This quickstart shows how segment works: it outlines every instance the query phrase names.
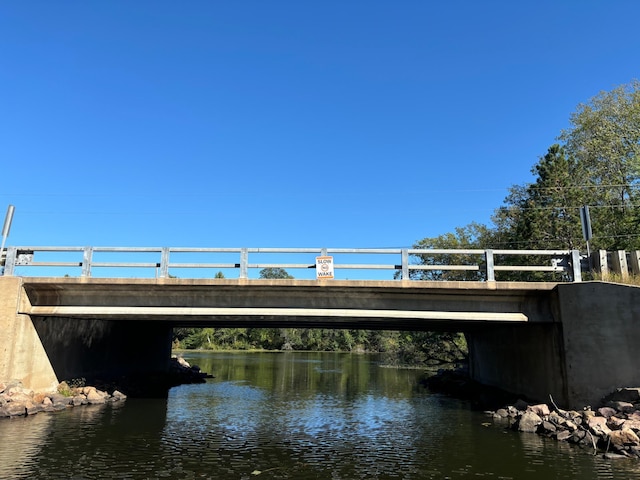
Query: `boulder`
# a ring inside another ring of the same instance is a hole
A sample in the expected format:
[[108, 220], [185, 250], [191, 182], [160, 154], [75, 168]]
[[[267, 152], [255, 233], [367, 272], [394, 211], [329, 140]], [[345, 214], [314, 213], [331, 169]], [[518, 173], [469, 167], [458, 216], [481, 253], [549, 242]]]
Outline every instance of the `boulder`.
[[605, 437], [612, 431], [607, 425], [607, 419], [603, 417], [594, 416], [589, 418], [587, 422], [588, 427], [590, 432], [594, 435], [601, 437]]
[[616, 414], [617, 412], [616, 410], [610, 407], [602, 407], [597, 410], [598, 414], [602, 416], [602, 417], [609, 418]]
[[636, 410], [633, 404], [628, 402], [620, 401], [611, 401], [607, 403], [607, 406], [612, 408], [619, 412], [626, 413], [632, 413]]
[[86, 395], [86, 399], [89, 404], [105, 404], [108, 397], [106, 393], [99, 391], [95, 389], [90, 390]]
[[638, 436], [631, 430], [627, 428], [623, 428], [623, 429], [610, 432], [608, 437], [611, 445], [615, 447], [616, 449], [621, 450], [625, 449], [627, 447], [636, 447], [640, 446], [640, 440]]
[[636, 403], [640, 402], [640, 388], [620, 388], [604, 398], [603, 403], [614, 402], [619, 401], [621, 402]]
[[533, 405], [528, 407], [528, 410], [531, 411], [536, 414], [540, 417], [544, 417], [549, 415], [550, 414], [550, 410], [547, 404], [538, 404], [537, 405]]
[[517, 424], [518, 431], [524, 432], [535, 433], [542, 422], [542, 420], [535, 412], [527, 411], [522, 414]]

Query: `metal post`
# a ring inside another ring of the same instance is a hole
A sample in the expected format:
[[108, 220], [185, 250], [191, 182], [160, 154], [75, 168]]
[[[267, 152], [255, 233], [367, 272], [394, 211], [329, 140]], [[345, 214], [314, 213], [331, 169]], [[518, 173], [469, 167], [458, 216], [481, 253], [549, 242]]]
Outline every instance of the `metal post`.
[[487, 281], [495, 281], [495, 276], [494, 261], [493, 250], [487, 249], [485, 252], [485, 257], [486, 269]]
[[403, 280], [408, 280], [410, 279], [409, 272], [409, 258], [408, 249], [404, 248], [406, 249], [401, 249], [401, 265], [402, 269], [401, 278]]
[[163, 247], [161, 253], [160, 269], [159, 274], [159, 278], [168, 278], [169, 274], [168, 275], [169, 263], [170, 249], [167, 247]]
[[[2, 231], [2, 239], [0, 247], [0, 259], [1, 259], [7, 237], [8, 237], [10, 229], [15, 208], [13, 205], [9, 205], [7, 211]], [[6, 265], [6, 258], [5, 263]]]
[[573, 282], [582, 282], [581, 273], [581, 263], [579, 250], [571, 250], [571, 260], [573, 275]]
[[91, 277], [91, 268], [93, 251], [93, 247], [85, 247], [83, 253], [82, 271], [81, 276], [84, 277]]
[[5, 263], [4, 270], [4, 276], [13, 276], [17, 253], [17, 247], [8, 247], [6, 253]]
[[246, 248], [241, 248], [240, 257], [240, 279], [244, 279], [248, 278], [248, 249]]

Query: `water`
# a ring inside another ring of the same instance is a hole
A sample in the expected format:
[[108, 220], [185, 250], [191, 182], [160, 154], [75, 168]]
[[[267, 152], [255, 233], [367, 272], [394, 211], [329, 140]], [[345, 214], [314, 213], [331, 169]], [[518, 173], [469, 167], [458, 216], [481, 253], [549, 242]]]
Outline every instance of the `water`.
[[130, 399], [121, 405], [73, 408], [62, 412], [0, 421], [0, 479], [450, 479], [640, 479], [640, 462], [633, 460], [608, 461], [583, 449], [536, 436], [509, 431], [480, 412], [474, 412], [467, 403], [431, 393], [416, 386], [419, 371], [380, 368], [374, 356], [314, 353], [260, 353], [244, 354], [216, 353], [187, 355], [186, 359], [217, 375], [205, 384], [175, 387], [164, 400]]

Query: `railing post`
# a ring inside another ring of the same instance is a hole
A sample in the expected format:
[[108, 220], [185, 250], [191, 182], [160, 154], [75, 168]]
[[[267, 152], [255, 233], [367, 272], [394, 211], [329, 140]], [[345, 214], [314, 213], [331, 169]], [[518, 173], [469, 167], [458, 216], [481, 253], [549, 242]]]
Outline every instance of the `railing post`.
[[240, 255], [240, 279], [244, 279], [248, 278], [248, 249], [246, 248], [241, 248]]
[[161, 251], [160, 269], [159, 274], [159, 278], [167, 278], [168, 276], [170, 249], [167, 247], [163, 247]]
[[7, 247], [6, 251], [5, 264], [3, 274], [5, 276], [13, 276], [17, 253], [17, 247]]
[[93, 252], [93, 247], [84, 247], [83, 254], [82, 268], [81, 275], [83, 277], [91, 277], [92, 258]]
[[404, 280], [408, 280], [410, 279], [409, 270], [409, 258], [408, 249], [404, 248], [406, 249], [401, 249], [401, 279]]
[[579, 250], [571, 250], [571, 260], [572, 272], [573, 282], [582, 282], [581, 271], [581, 263], [580, 254]]
[[495, 281], [495, 276], [494, 261], [493, 250], [489, 249], [485, 249], [485, 259], [486, 269], [487, 281]]

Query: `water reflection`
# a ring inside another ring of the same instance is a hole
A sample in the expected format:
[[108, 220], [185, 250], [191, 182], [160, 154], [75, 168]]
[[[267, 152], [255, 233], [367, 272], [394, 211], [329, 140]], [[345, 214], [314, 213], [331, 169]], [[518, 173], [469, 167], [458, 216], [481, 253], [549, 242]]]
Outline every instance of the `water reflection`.
[[416, 387], [418, 371], [379, 368], [374, 357], [336, 354], [196, 354], [186, 359], [217, 375], [205, 384], [181, 386], [171, 390], [166, 400], [129, 399], [126, 403], [114, 406], [76, 408], [54, 414], [0, 421], [0, 479], [182, 479], [441, 479], [493, 478], [498, 479], [640, 479], [640, 468], [635, 461], [608, 462], [581, 449], [529, 434], [519, 434], [489, 423], [487, 417], [470, 409], [466, 403], [433, 394]]

